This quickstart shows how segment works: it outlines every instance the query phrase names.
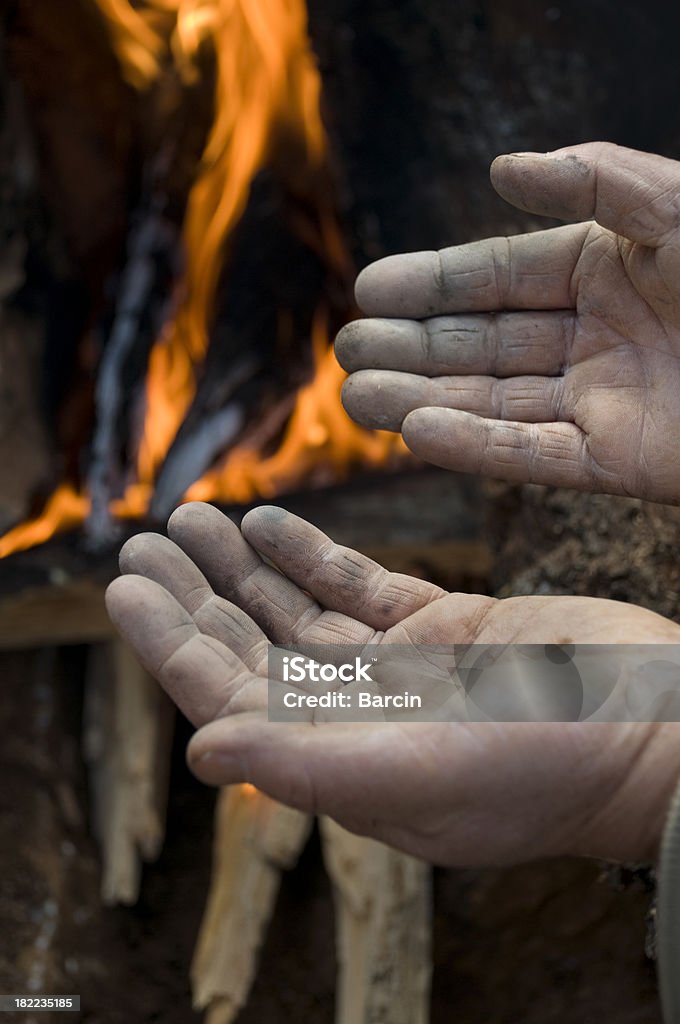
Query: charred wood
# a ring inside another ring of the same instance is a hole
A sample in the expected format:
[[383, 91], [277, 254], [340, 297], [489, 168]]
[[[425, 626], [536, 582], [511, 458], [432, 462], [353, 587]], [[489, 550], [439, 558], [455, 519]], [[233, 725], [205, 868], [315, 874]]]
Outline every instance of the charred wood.
[[165, 214], [166, 199], [160, 185], [153, 180], [149, 185], [143, 203], [132, 218], [133, 225], [128, 236], [127, 257], [115, 289], [115, 309], [98, 370], [95, 394], [95, 426], [89, 458], [88, 489], [92, 504], [86, 527], [87, 540], [95, 547], [105, 544], [116, 534], [109, 511], [110, 500], [121, 494], [134, 461], [135, 442], [140, 440], [132, 430], [136, 411], [138, 420], [149, 351], [169, 314], [173, 285], [178, 275], [179, 243], [176, 227]]
[[[484, 589], [491, 569], [489, 549], [483, 539], [478, 507], [478, 490], [474, 480], [430, 468], [394, 474], [379, 474], [355, 480], [340, 486], [284, 496], [277, 503], [319, 526], [339, 543], [355, 547], [381, 562], [392, 570], [432, 578], [448, 589]], [[114, 634], [103, 605], [104, 588], [117, 573], [118, 542], [95, 556], [84, 549], [80, 533], [59, 536], [42, 546], [5, 558], [0, 576], [0, 649], [13, 650], [53, 643], [66, 644], [102, 641]], [[224, 510], [238, 523], [248, 507], [240, 506]], [[150, 524], [126, 523], [123, 536], [129, 536]]]
[[[266, 171], [254, 183], [247, 209], [232, 239], [220, 285], [216, 315], [207, 356], [200, 370], [195, 398], [160, 471], [151, 508], [152, 517], [161, 520], [167, 517], [190, 485], [249, 431], [260, 430], [268, 420], [267, 411], [280, 403], [312, 375], [311, 325], [317, 305], [327, 293], [329, 272], [318, 253], [296, 233], [291, 214], [295, 205], [271, 171]], [[264, 450], [272, 447], [282, 428], [271, 419], [272, 434], [261, 438]], [[339, 295], [331, 293], [335, 305]], [[347, 307], [347, 291], [343, 295]]]

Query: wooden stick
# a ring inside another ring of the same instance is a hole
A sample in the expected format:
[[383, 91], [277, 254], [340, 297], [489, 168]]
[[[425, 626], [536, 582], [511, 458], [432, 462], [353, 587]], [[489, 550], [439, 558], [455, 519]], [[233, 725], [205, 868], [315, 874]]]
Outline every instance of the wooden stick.
[[91, 648], [87, 679], [84, 740], [85, 759], [89, 762], [93, 797], [92, 804], [94, 827], [102, 849], [102, 898], [105, 904], [135, 904], [139, 894], [142, 861], [151, 862], [159, 855], [164, 837], [174, 713], [174, 707], [158, 685], [141, 666], [132, 652], [121, 639]]
[[85, 579], [22, 588], [14, 595], [0, 599], [0, 650], [17, 650], [71, 644], [96, 644], [115, 637], [115, 630], [106, 612], [104, 601], [105, 584]]
[[426, 864], [370, 839], [350, 834], [329, 818], [321, 818], [320, 823], [325, 863], [334, 886], [339, 974], [336, 1007], [336, 1024], [424, 1024], [428, 1019], [431, 967], [430, 940], [430, 869]]
[[222, 790], [218, 799], [214, 845], [214, 857], [211, 886], [191, 970], [194, 1008], [207, 1009], [206, 1024], [230, 1024], [246, 1001], [256, 972], [259, 952], [278, 894], [281, 872], [294, 866], [309, 836], [313, 818], [278, 804], [249, 786], [232, 786]]

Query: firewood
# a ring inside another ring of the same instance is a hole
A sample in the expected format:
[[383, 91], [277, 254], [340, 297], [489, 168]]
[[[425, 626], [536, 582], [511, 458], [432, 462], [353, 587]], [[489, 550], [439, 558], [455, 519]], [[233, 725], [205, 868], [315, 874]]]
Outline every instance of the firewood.
[[299, 239], [288, 221], [289, 201], [272, 172], [263, 172], [253, 184], [247, 208], [229, 244], [229, 258], [218, 290], [217, 307], [210, 345], [197, 384], [197, 391], [157, 476], [150, 514], [157, 521], [165, 519], [188, 488], [237, 443], [251, 442], [256, 433], [264, 451], [271, 451], [284, 426], [276, 412], [285, 410], [284, 423], [292, 408], [292, 392], [310, 378], [313, 368], [310, 334], [314, 309], [324, 282], [323, 266], [317, 255]]
[[207, 1009], [206, 1024], [230, 1024], [246, 1001], [257, 967], [258, 955], [276, 900], [282, 870], [293, 867], [308, 838], [312, 823], [311, 817], [276, 803], [250, 786], [233, 786], [221, 790], [217, 806], [214, 845], [214, 858], [211, 887], [191, 970], [194, 1008]]
[[86, 533], [93, 548], [107, 544], [116, 536], [109, 507], [111, 500], [123, 492], [127, 466], [121, 464], [119, 451], [130, 438], [124, 434], [121, 438], [121, 425], [136, 413], [149, 351], [169, 313], [171, 288], [179, 263], [179, 242], [177, 230], [165, 213], [166, 200], [156, 180], [164, 162], [158, 156], [148, 171], [149, 182], [136, 212], [127, 241], [125, 264], [119, 277], [115, 309], [100, 363], [95, 392], [96, 419], [87, 478], [91, 509], [86, 525]]
[[339, 974], [337, 994], [336, 1024], [425, 1024], [429, 1017], [431, 920], [430, 869], [426, 864], [373, 840], [351, 834], [328, 817], [320, 820], [324, 860], [334, 886]]
[[[276, 496], [273, 502], [314, 523], [339, 543], [354, 547], [384, 564], [389, 570], [431, 577], [451, 589], [469, 589], [483, 586], [491, 570], [490, 548], [482, 534], [477, 481], [470, 478], [431, 468], [408, 468], [396, 473], [371, 473], [334, 486]], [[83, 546], [81, 534], [62, 534], [43, 545], [2, 559], [0, 578], [0, 648], [24, 647], [40, 643], [72, 643], [105, 638], [112, 633], [103, 605], [104, 586], [117, 574], [117, 550], [123, 539], [151, 526], [149, 522], [118, 523], [121, 535], [115, 545], [94, 554]], [[251, 506], [231, 505], [222, 510], [238, 523]]]
[[126, 644], [117, 639], [109, 643], [92, 647], [87, 676], [84, 740], [85, 759], [89, 762], [94, 826], [102, 851], [102, 899], [105, 904], [135, 904], [139, 894], [142, 861], [151, 862], [159, 856], [164, 836], [169, 773], [170, 751], [174, 721], [174, 707], [155, 681], [144, 670]]

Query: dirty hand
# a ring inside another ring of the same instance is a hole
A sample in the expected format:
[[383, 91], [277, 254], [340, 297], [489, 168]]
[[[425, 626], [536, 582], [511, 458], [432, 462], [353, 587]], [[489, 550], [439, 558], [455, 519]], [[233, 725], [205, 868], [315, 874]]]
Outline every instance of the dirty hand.
[[122, 576], [111, 585], [106, 599], [112, 619], [143, 662], [198, 729], [189, 746], [189, 764], [200, 779], [212, 784], [250, 782], [272, 797], [305, 811], [328, 814], [346, 827], [438, 863], [454, 865], [500, 864], [565, 853], [638, 860], [654, 856], [667, 806], [680, 766], [680, 745], [675, 724], [521, 723], [268, 722], [267, 713], [267, 643], [426, 644], [485, 642], [678, 642], [680, 628], [649, 611], [609, 601], [583, 598], [529, 597], [504, 600], [445, 592], [421, 580], [390, 573], [362, 555], [336, 545], [314, 527], [276, 507], [250, 511], [239, 529], [211, 505], [189, 504], [176, 511], [169, 523], [170, 540], [155, 534], [138, 535], [121, 551]]
[[414, 454], [439, 466], [515, 482], [529, 482], [633, 496], [670, 504], [680, 500], [680, 162], [603, 143], [586, 143], [551, 153], [502, 155], [492, 165], [491, 180], [502, 197], [525, 211], [580, 223], [508, 238], [495, 238], [443, 250], [388, 257], [366, 268], [357, 280], [357, 302], [369, 318], [344, 327], [335, 347], [342, 366], [351, 373], [342, 396], [348, 413], [362, 425], [399, 431]]

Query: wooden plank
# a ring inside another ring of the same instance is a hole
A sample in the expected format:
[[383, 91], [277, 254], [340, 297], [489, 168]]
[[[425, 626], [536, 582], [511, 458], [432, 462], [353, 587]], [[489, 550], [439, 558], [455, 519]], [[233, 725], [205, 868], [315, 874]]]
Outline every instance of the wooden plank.
[[312, 824], [311, 817], [277, 803], [249, 786], [232, 786], [221, 790], [217, 806], [211, 887], [191, 969], [194, 1008], [206, 1011], [205, 1024], [230, 1024], [245, 1004], [257, 969], [259, 951], [275, 905], [282, 871], [294, 865], [308, 838]]
[[60, 584], [27, 588], [13, 597], [7, 597], [0, 601], [0, 650], [19, 650], [35, 647], [90, 643], [97, 643], [112, 638], [115, 632], [106, 612], [104, 601], [105, 585], [84, 579]]
[[339, 974], [336, 1001], [336, 1024], [425, 1024], [429, 1018], [431, 962], [431, 922], [430, 867], [424, 863], [373, 840], [349, 833], [329, 818], [320, 818], [325, 863], [334, 887]]
[[84, 751], [90, 777], [92, 817], [102, 853], [101, 897], [105, 904], [135, 904], [139, 895], [142, 863], [156, 860], [164, 839], [171, 748], [175, 714], [174, 706], [159, 686], [140, 665], [130, 648], [120, 639], [91, 648], [86, 684]]

